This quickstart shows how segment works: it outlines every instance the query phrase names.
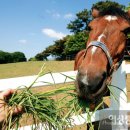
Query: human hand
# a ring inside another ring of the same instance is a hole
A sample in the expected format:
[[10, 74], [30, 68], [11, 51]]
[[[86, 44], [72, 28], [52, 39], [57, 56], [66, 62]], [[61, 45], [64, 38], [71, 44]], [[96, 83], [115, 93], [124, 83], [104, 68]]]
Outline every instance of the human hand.
[[4, 91], [0, 93], [0, 122], [4, 121], [7, 117], [8, 116], [8, 112], [9, 112], [14, 115], [19, 113], [23, 110], [22, 109], [21, 107], [17, 107], [13, 108], [7, 105], [6, 101], [4, 100], [7, 99], [14, 93], [14, 90], [10, 89], [5, 91]]

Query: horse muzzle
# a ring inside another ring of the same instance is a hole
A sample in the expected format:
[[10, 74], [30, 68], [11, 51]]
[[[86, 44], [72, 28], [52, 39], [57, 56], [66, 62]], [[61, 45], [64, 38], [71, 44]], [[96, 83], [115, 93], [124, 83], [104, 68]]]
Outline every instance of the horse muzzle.
[[103, 94], [106, 89], [106, 79], [107, 77], [105, 72], [101, 72], [96, 74], [92, 76], [88, 74], [84, 74], [80, 72], [78, 72], [76, 82], [76, 89], [79, 97], [86, 99], [86, 101], [91, 102], [95, 102], [100, 96], [101, 98]]

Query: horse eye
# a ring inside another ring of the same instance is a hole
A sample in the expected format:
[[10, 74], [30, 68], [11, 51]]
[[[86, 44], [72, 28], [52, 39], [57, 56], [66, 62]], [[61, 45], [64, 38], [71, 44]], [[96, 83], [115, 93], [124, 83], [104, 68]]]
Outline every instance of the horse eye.
[[88, 27], [88, 31], [91, 31], [92, 29], [89, 25]]

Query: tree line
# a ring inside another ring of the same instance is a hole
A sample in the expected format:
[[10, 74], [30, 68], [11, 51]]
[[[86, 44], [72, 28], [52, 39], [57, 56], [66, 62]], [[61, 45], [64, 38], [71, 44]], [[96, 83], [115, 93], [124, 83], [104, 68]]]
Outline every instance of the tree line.
[[[84, 10], [79, 12], [76, 14], [76, 18], [67, 25], [67, 29], [69, 29], [72, 34], [73, 35], [68, 35], [65, 37], [59, 40], [57, 40], [51, 45], [44, 49], [43, 51], [39, 53], [33, 58], [31, 59], [40, 60], [48, 60], [47, 57], [50, 56], [50, 55], [55, 57], [55, 59], [64, 60], [67, 55], [76, 55], [80, 50], [85, 49], [86, 45], [89, 35], [90, 30], [88, 25], [91, 20], [93, 19], [91, 14], [91, 10], [84, 9]], [[127, 10], [130, 9], [130, 3], [127, 8], [125, 6], [113, 1], [105, 0], [107, 1], [100, 1], [94, 4], [93, 4], [92, 8], [96, 8], [101, 12], [105, 11], [108, 8], [112, 6], [120, 8], [123, 10]]]
[[0, 51], [0, 64], [8, 63], [12, 63], [21, 62], [27, 61], [26, 57], [25, 57], [24, 53], [20, 52], [15, 52], [11, 53], [2, 51]]

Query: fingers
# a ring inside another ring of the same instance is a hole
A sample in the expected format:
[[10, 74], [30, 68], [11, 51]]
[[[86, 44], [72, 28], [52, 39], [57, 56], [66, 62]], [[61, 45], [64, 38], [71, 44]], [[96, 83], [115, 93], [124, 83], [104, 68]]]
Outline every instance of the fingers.
[[8, 99], [15, 91], [11, 89], [4, 91], [1, 93], [0, 94], [0, 121], [5, 120], [7, 117], [7, 115], [11, 115], [9, 114], [14, 115], [21, 113], [22, 113], [23, 110], [21, 106], [17, 106], [16, 108], [16, 106], [12, 106], [12, 107], [7, 105], [6, 103], [6, 99]]
[[[5, 106], [1, 108], [0, 109], [0, 123], [5, 120], [10, 116], [12, 116], [22, 113], [22, 107], [11, 107]], [[0, 128], [0, 130], [1, 130], [1, 129]]]
[[11, 95], [15, 92], [13, 89], [9, 89], [7, 90], [2, 92], [3, 96], [3, 98], [5, 98]]
[[6, 102], [6, 101], [15, 91], [11, 89], [7, 89], [9, 90], [6, 90], [0, 93], [0, 108], [4, 106], [5, 106]]
[[23, 110], [21, 106], [19, 106], [15, 108], [13, 112], [14, 114], [18, 114], [22, 112]]
[[18, 107], [9, 107], [8, 110], [9, 111], [14, 115], [21, 113], [23, 110], [21, 106], [16, 106]]

